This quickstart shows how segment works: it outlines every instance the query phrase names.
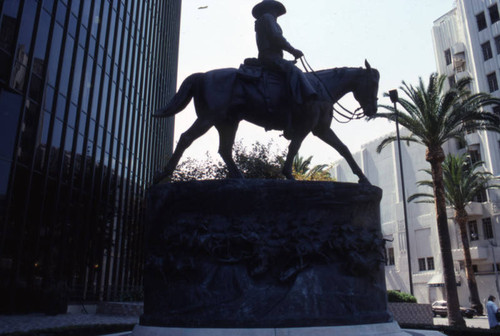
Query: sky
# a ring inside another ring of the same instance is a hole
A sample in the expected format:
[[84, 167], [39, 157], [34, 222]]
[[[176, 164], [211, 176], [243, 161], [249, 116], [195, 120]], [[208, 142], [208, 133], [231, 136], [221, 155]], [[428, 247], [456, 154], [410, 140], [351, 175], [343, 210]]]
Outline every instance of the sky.
[[[337, 67], [363, 67], [365, 59], [380, 72], [379, 104], [391, 105], [389, 98], [383, 97], [383, 93], [400, 87], [402, 81], [416, 85], [420, 77], [427, 81], [430, 74], [436, 71], [435, 57], [431, 32], [434, 21], [454, 8], [454, 0], [281, 0], [287, 9], [287, 14], [277, 18], [285, 37], [295, 48], [300, 49], [313, 69], [318, 70]], [[238, 68], [245, 58], [257, 56], [252, 8], [261, 0], [183, 0], [182, 6], [177, 86], [192, 73], [222, 68]], [[360, 150], [363, 144], [379, 139], [395, 130], [395, 125], [385, 120], [367, 120], [362, 119], [343, 124], [333, 121], [331, 127], [352, 153]], [[242, 120], [236, 136], [247, 148], [257, 141], [266, 144], [273, 140], [275, 150], [287, 148], [289, 142], [281, 136], [279, 131], [267, 131]], [[313, 164], [330, 164], [342, 158], [335, 150], [310, 134], [304, 141], [298, 155], [305, 157], [313, 156]], [[183, 159], [190, 157], [204, 160], [207, 152], [213, 158], [218, 158], [218, 134], [214, 128], [191, 145], [184, 154]], [[185, 110], [175, 116], [174, 145], [196, 118], [192, 102]], [[359, 106], [349, 93], [339, 102], [353, 111]], [[285, 58], [294, 59], [291, 55], [285, 54]]]

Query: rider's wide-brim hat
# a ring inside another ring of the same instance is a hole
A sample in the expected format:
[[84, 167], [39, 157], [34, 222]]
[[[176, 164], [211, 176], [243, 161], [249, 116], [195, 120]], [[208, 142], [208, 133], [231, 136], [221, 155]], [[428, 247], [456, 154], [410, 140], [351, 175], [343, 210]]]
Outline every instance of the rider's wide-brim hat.
[[263, 0], [263, 1], [253, 7], [252, 12], [252, 14], [254, 18], [258, 18], [264, 14], [266, 13], [273, 12], [278, 16], [280, 16], [286, 13], [286, 9], [283, 4], [275, 0]]

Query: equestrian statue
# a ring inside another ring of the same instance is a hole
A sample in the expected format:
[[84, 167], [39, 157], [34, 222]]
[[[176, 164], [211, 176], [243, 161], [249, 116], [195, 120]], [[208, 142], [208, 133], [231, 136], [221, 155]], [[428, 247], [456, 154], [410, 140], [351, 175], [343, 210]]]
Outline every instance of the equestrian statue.
[[[219, 152], [227, 167], [230, 178], [244, 178], [232, 157], [232, 150], [239, 121], [245, 120], [265, 128], [285, 131], [284, 135], [290, 142], [282, 173], [288, 179], [293, 179], [292, 164], [304, 139], [310, 132], [334, 148], [344, 157], [354, 174], [358, 176], [360, 183], [369, 183], [348, 149], [330, 128], [333, 117], [334, 104], [347, 93], [352, 92], [365, 116], [372, 117], [377, 111], [377, 100], [379, 73], [365, 61], [365, 68], [337, 68], [305, 73], [295, 66], [296, 61], [305, 55], [299, 50], [294, 48], [284, 37], [276, 18], [286, 13], [284, 5], [275, 0], [264, 0], [253, 8], [252, 13], [256, 20], [255, 27], [258, 51], [258, 58], [246, 59], [239, 69], [229, 68], [212, 70], [205, 73], [195, 73], [186, 78], [167, 106], [156, 111], [152, 116], [160, 118], [173, 116], [184, 109], [193, 98], [197, 117], [192, 126], [182, 134], [172, 155], [163, 170], [155, 175], [155, 183], [168, 179], [175, 169], [184, 151], [198, 138], [215, 126], [219, 134]], [[295, 56], [295, 62], [283, 59], [283, 50]]]

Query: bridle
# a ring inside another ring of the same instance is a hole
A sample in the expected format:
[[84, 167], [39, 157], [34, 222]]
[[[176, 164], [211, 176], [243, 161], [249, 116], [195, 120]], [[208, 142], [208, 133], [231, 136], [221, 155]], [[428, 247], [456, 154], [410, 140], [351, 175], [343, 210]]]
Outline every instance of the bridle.
[[[364, 118], [364, 113], [358, 111], [363, 109], [361, 106], [354, 110], [354, 112], [347, 109], [341, 104], [333, 98], [330, 93], [325, 84], [310, 65], [304, 55], [300, 59], [303, 67], [307, 73], [312, 73], [316, 77], [323, 87], [332, 101], [334, 102], [332, 107], [333, 111], [340, 115], [342, 117], [346, 119], [346, 121], [342, 121], [337, 118], [334, 112], [333, 117], [337, 122], [342, 123], [347, 123], [353, 120], [358, 120]], [[338, 105], [344, 112], [340, 112], [334, 105]]]

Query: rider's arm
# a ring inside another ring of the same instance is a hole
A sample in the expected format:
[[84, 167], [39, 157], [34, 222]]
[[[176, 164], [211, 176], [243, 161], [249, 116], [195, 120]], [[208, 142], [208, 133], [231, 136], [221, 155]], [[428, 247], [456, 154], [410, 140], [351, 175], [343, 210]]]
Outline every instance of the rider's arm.
[[303, 55], [302, 52], [294, 48], [284, 37], [281, 29], [277, 23], [275, 18], [270, 14], [264, 14], [262, 17], [267, 33], [272, 41], [275, 45], [283, 50], [288, 52], [293, 55], [297, 58]]

